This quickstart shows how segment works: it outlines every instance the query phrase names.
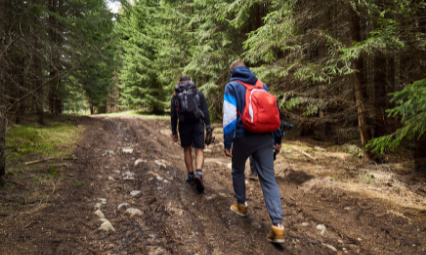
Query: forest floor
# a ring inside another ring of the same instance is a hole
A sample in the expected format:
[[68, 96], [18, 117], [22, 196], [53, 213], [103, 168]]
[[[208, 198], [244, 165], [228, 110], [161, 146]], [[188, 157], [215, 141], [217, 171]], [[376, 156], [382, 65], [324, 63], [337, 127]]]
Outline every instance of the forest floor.
[[[85, 128], [80, 135], [75, 135], [74, 159], [61, 162], [58, 178], [47, 181], [33, 182], [35, 174], [45, 171], [38, 166], [31, 169], [12, 167], [15, 174], [7, 176], [10, 185], [0, 189], [0, 254], [233, 254], [426, 254], [426, 220], [425, 179], [412, 172], [412, 162], [396, 154], [393, 163], [377, 166], [344, 152], [336, 151], [330, 143], [306, 139], [293, 139], [288, 135], [284, 140], [285, 146], [275, 162], [275, 171], [281, 192], [287, 243], [280, 245], [269, 244], [265, 239], [271, 224], [264, 202], [262, 191], [258, 181], [246, 180], [249, 210], [247, 218], [241, 218], [228, 209], [234, 201], [229, 158], [224, 157], [220, 124], [216, 127], [217, 144], [207, 147], [203, 176], [206, 188], [204, 194], [198, 194], [194, 187], [185, 183], [186, 172], [182, 149], [171, 140], [170, 121], [165, 118], [152, 118], [118, 115], [114, 116], [70, 117], [76, 126]], [[37, 185], [40, 195], [35, 200], [27, 197], [32, 185]], [[316, 159], [308, 158], [298, 151], [303, 150]], [[104, 232], [100, 227], [111, 229]]]

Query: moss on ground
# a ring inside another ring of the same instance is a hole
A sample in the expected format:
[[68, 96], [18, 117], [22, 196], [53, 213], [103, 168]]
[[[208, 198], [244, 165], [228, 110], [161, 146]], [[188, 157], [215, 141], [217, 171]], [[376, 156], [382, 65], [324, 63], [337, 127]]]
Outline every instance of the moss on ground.
[[82, 127], [78, 127], [67, 121], [62, 121], [60, 122], [50, 122], [47, 126], [35, 125], [18, 125], [8, 128], [6, 136], [6, 154], [8, 155], [6, 163], [10, 166], [13, 166], [19, 163], [21, 159], [30, 158], [30, 157], [34, 159], [48, 157], [70, 157], [74, 148], [74, 144], [81, 136]]

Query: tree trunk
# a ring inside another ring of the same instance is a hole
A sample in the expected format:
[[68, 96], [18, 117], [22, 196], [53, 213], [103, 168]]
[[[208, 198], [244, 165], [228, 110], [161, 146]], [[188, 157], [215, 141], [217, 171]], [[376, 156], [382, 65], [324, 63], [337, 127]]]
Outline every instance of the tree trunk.
[[387, 104], [386, 103], [386, 58], [383, 54], [378, 52], [374, 59], [374, 105], [375, 109], [374, 130], [374, 137], [380, 137], [386, 135], [386, 116], [385, 112]]
[[313, 136], [314, 134], [314, 130], [310, 124], [303, 123], [302, 126], [301, 133], [300, 131], [300, 136], [306, 136], [304, 137], [309, 136]]
[[[6, 144], [5, 146], [6, 128], [6, 116], [5, 112], [6, 108], [6, 99], [5, 95], [6, 91], [4, 81], [5, 81], [4, 68], [3, 58], [0, 58], [0, 176], [4, 176], [5, 172], [5, 152]], [[0, 36], [3, 36], [5, 28], [6, 13], [5, 12], [6, 8], [5, 4], [5, 0], [0, 0]], [[0, 40], [0, 49], [4, 49], [4, 40]], [[0, 177], [0, 182], [2, 182]]]
[[[42, 125], [44, 125], [43, 101], [43, 88], [40, 88], [35, 94], [36, 111], [37, 117], [37, 122]], [[36, 52], [34, 58], [34, 64], [35, 82], [35, 87], [39, 87], [42, 84], [43, 80], [43, 74], [41, 64], [41, 60], [38, 54], [38, 52]], [[35, 41], [34, 46], [35, 49], [40, 49], [40, 43], [37, 41]]]
[[[58, 55], [57, 49], [58, 35], [58, 31], [57, 33], [58, 26], [56, 18], [52, 14], [49, 17], [49, 31], [51, 51], [50, 76], [50, 78], [57, 76], [58, 72], [57, 68], [60, 67], [57, 65]], [[59, 81], [55, 80], [50, 83], [49, 90], [49, 104], [50, 112], [52, 116], [56, 116], [60, 111], [58, 108], [59, 93], [58, 90], [58, 82]], [[49, 0], [49, 11], [54, 12], [58, 11], [57, 4], [58, 4], [57, 0]]]
[[420, 172], [426, 173], [426, 134], [423, 134], [423, 135], [420, 139], [416, 144], [415, 159], [415, 171]]
[[[371, 131], [368, 125], [368, 117], [366, 108], [367, 100], [366, 88], [365, 84], [363, 64], [363, 59], [361, 55], [359, 58], [352, 61], [352, 68], [357, 70], [354, 74], [354, 89], [357, 108], [358, 120], [358, 126], [359, 128], [362, 146], [364, 153], [365, 158], [369, 160], [373, 159], [372, 153], [366, 150], [365, 147], [368, 142], [371, 138]], [[360, 19], [354, 11], [350, 8], [350, 27], [351, 39], [353, 43], [361, 41], [360, 26]]]

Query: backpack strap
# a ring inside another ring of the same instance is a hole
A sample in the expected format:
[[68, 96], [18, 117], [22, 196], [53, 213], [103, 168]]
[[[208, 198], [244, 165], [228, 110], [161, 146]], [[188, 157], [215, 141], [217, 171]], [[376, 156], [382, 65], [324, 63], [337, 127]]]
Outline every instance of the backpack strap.
[[175, 92], [173, 96], [175, 99], [176, 112], [178, 113], [179, 112], [178, 109], [179, 105], [179, 101], [177, 99], [177, 93]]
[[[263, 82], [258, 79], [256, 82], [256, 84], [254, 85], [242, 82], [243, 81], [237, 80], [232, 80], [236, 82], [237, 82], [246, 87], [246, 89], [248, 89], [254, 87], [258, 88], [259, 89], [263, 89]], [[243, 118], [239, 110], [237, 110], [238, 113], [241, 119]]]
[[255, 85], [250, 84], [242, 82], [243, 81], [237, 80], [232, 80], [235, 81], [246, 87], [247, 89], [254, 86], [259, 89], [263, 89], [263, 82], [259, 80], [257, 80]]

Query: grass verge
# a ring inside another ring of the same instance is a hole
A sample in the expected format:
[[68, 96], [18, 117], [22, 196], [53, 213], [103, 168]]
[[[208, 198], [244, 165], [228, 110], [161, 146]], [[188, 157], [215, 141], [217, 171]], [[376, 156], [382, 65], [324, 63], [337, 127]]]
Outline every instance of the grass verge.
[[168, 114], [164, 115], [160, 115], [148, 114], [150, 113], [143, 110], [130, 110], [128, 111], [113, 113], [108, 113], [102, 114], [100, 115], [111, 116], [118, 116], [122, 115], [129, 116], [141, 116], [151, 118], [170, 118], [170, 115]]
[[[37, 124], [19, 125], [14, 125], [7, 128], [6, 135], [6, 174], [5, 178], [6, 182], [4, 186], [0, 188], [0, 194], [8, 199], [0, 202], [0, 213], [9, 214], [23, 210], [29, 210], [28, 207], [40, 209], [48, 205], [48, 198], [52, 196], [58, 188], [66, 179], [66, 169], [68, 166], [66, 161], [52, 160], [29, 165], [25, 165], [25, 162], [38, 160], [48, 158], [60, 159], [71, 156], [76, 146], [76, 142], [81, 138], [84, 128], [83, 126], [78, 126], [69, 120], [54, 120], [46, 118], [46, 125], [42, 126]], [[45, 201], [42, 203], [36, 203], [36, 201]], [[31, 200], [33, 203], [26, 203]]]

